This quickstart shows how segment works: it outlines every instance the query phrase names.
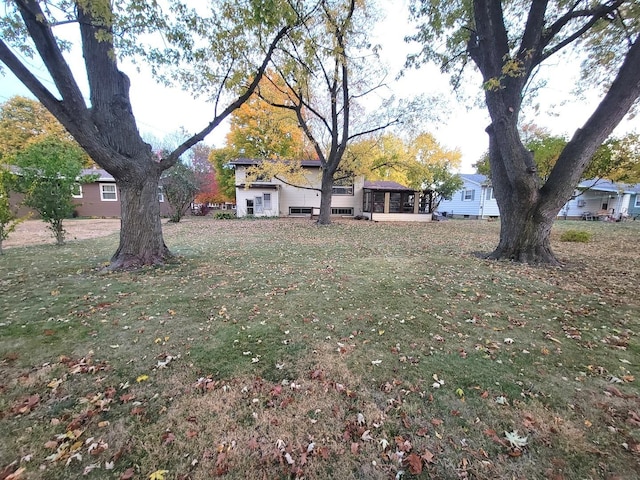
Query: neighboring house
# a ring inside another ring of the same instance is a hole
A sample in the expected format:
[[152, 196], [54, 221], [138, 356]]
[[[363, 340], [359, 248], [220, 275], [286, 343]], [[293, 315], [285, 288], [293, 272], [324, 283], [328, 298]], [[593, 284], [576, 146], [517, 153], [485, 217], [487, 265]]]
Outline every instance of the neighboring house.
[[493, 194], [493, 189], [488, 178], [484, 175], [480, 174], [459, 174], [464, 183], [462, 189], [454, 193], [449, 200], [443, 199], [438, 206], [438, 211], [447, 217], [479, 219], [484, 218], [495, 218], [499, 217], [499, 212], [497, 203]]
[[[611, 182], [603, 179], [595, 179], [581, 182], [572, 197], [558, 213], [558, 217], [569, 219], [616, 219], [629, 217], [634, 218], [640, 214], [640, 185], [629, 185]], [[500, 215], [490, 181], [485, 175], [477, 174], [461, 174], [464, 183], [463, 188], [455, 193], [450, 200], [442, 200], [439, 206], [439, 211], [447, 216], [457, 218], [496, 218]]]
[[[251, 216], [311, 216], [319, 214], [320, 203], [321, 163], [316, 160], [305, 160], [301, 162], [305, 185], [294, 186], [276, 178], [262, 178], [250, 183], [246, 183], [247, 169], [259, 164], [260, 160], [240, 158], [229, 163], [235, 167], [236, 193], [236, 209], [238, 217]], [[418, 214], [419, 193], [394, 182], [366, 182], [363, 176], [356, 176], [351, 183], [334, 185], [331, 203], [331, 214], [337, 216], [363, 217], [369, 219], [385, 221], [431, 221], [431, 214]]]
[[628, 213], [630, 218], [636, 219], [640, 219], [640, 184], [638, 184], [633, 186], [631, 190], [634, 192], [630, 196], [629, 211]]
[[559, 212], [558, 216], [569, 219], [595, 218], [620, 219], [634, 216], [634, 211], [640, 212], [640, 205], [636, 208], [637, 197], [640, 190], [640, 184], [632, 185], [617, 183], [602, 179], [592, 179], [583, 181], [579, 184], [572, 197]]
[[[97, 179], [90, 183], [83, 184], [79, 184], [77, 190], [73, 196], [73, 200], [75, 205], [75, 216], [82, 217], [120, 217], [121, 212], [120, 193], [116, 185], [115, 179], [103, 169], [92, 168], [94, 169], [83, 169], [81, 175], [98, 175]], [[165, 200], [160, 187], [159, 194], [161, 216], [168, 216], [170, 213], [170, 206]], [[20, 205], [23, 197], [21, 194], [11, 194], [11, 203], [15, 205]], [[19, 207], [19, 215], [24, 215], [31, 211], [25, 207]]]

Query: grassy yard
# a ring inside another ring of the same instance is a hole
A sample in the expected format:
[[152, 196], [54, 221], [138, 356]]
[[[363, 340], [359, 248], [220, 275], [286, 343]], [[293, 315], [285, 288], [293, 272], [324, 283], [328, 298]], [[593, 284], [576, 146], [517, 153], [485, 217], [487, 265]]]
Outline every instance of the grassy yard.
[[[483, 260], [477, 255], [497, 245], [498, 222], [452, 221], [420, 225], [344, 221], [322, 228], [307, 220], [219, 221], [208, 218], [191, 218], [165, 227], [165, 239], [178, 259], [165, 267], [125, 273], [101, 273], [101, 268], [117, 246], [117, 234], [55, 246], [10, 247], [0, 259], [0, 479], [287, 479], [414, 479], [640, 479], [640, 343], [638, 339], [640, 320], [640, 222], [609, 224], [594, 222], [558, 222], [553, 233], [553, 247], [567, 267], [548, 269]], [[560, 242], [560, 234], [571, 228], [592, 232], [589, 244]]]

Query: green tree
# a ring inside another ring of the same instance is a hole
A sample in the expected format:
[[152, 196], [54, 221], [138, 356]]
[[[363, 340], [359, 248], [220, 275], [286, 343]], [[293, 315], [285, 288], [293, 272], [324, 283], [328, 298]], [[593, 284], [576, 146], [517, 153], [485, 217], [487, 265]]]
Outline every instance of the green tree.
[[236, 152], [233, 148], [227, 147], [219, 149], [213, 149], [209, 157], [209, 161], [213, 164], [219, 189], [222, 196], [230, 201], [235, 201], [235, 191], [236, 187], [235, 180], [235, 171], [229, 164], [230, 161], [237, 157]]
[[[343, 176], [340, 166], [349, 144], [400, 122], [401, 116], [398, 110], [390, 108], [390, 102], [385, 102], [377, 108], [377, 115], [366, 115], [362, 103], [363, 98], [380, 93], [385, 80], [385, 71], [376, 54], [376, 50], [368, 40], [368, 32], [374, 19], [368, 3], [352, 0], [319, 0], [313, 15], [306, 20], [304, 34], [289, 37], [280, 47], [272, 62], [276, 77], [266, 76], [277, 90], [282, 83], [286, 87], [280, 91], [287, 97], [284, 102], [261, 95], [264, 100], [274, 106], [294, 112], [301, 127], [321, 165], [320, 208], [318, 223], [324, 225], [330, 224], [332, 188], [335, 180]], [[290, 165], [284, 165], [288, 175], [294, 179], [300, 172]]]
[[63, 227], [63, 220], [72, 216], [74, 210], [73, 195], [79, 183], [85, 183], [93, 180], [92, 176], [81, 176], [82, 164], [85, 154], [77, 145], [55, 138], [44, 138], [36, 142], [33, 142], [16, 154], [15, 162], [19, 169], [18, 175], [17, 190], [25, 194], [24, 204], [38, 212], [43, 221], [47, 223], [54, 235], [58, 245], [64, 244], [65, 236], [65, 231]]
[[172, 209], [170, 220], [177, 223], [186, 213], [200, 190], [200, 185], [194, 169], [183, 162], [179, 161], [171, 168], [164, 173], [161, 180], [162, 190], [166, 198]]
[[390, 133], [386, 133], [376, 139], [368, 139], [352, 144], [348, 150], [341, 168], [365, 175], [368, 180], [387, 180], [396, 182], [423, 192], [423, 207], [430, 212], [436, 210], [439, 203], [443, 198], [448, 198], [462, 187], [462, 179], [453, 171], [460, 167], [461, 155], [458, 150], [449, 150], [441, 146], [430, 133], [422, 133], [406, 140]]
[[[638, 162], [640, 162], [640, 143], [637, 134], [628, 134], [621, 138], [611, 137], [598, 147], [583, 173], [581, 180], [604, 178], [617, 182], [639, 183], [640, 179], [637, 174]], [[545, 182], [551, 174], [559, 157], [569, 140], [561, 136], [552, 136], [545, 131], [539, 129], [534, 135], [530, 135], [525, 144], [526, 148], [532, 153], [538, 173]], [[491, 177], [488, 152], [475, 166], [478, 172]]]
[[[231, 113], [249, 98], [260, 80], [277, 44], [298, 21], [298, 15], [286, 0], [264, 2], [252, 0], [212, 0], [196, 9], [179, 0], [159, 2], [92, 0], [12, 0], [7, 2], [0, 20], [0, 60], [63, 125], [94, 161], [114, 177], [121, 194], [121, 225], [120, 244], [111, 259], [110, 269], [162, 263], [171, 254], [163, 239], [157, 191], [161, 174], [176, 163], [182, 154], [201, 141]], [[166, 83], [176, 83], [211, 100], [212, 120], [203, 129], [187, 138], [175, 149], [159, 160], [150, 146], [140, 136], [129, 97], [130, 80], [118, 67], [118, 63], [126, 54], [147, 61], [158, 78]], [[83, 76], [88, 82], [88, 101], [84, 95], [62, 51], [68, 44], [70, 23], [78, 28], [84, 70]], [[55, 87], [49, 88], [35, 76], [29, 65], [40, 63], [45, 67]], [[36, 62], [23, 62], [13, 51], [21, 51], [38, 57]], [[58, 36], [59, 29], [64, 27], [64, 37]]]
[[9, 199], [9, 195], [11, 191], [15, 190], [16, 179], [14, 174], [4, 167], [0, 166], [0, 255], [3, 254], [2, 244], [21, 222], [28, 217], [19, 218], [17, 212], [11, 205]]
[[[15, 96], [0, 105], [0, 163], [9, 163], [14, 155], [32, 142], [40, 140], [45, 137], [54, 137], [64, 141], [75, 143], [75, 141], [58, 120], [38, 101], [20, 96]], [[82, 164], [89, 166], [93, 161], [85, 154]]]
[[[550, 246], [551, 227], [559, 211], [571, 196], [595, 152], [632, 107], [640, 95], [640, 4], [634, 0], [614, 0], [601, 2], [546, 0], [528, 2], [485, 0], [464, 1], [414, 0], [410, 6], [414, 18], [424, 21], [412, 38], [422, 44], [422, 52], [409, 62], [428, 59], [440, 62], [445, 72], [460, 72], [459, 67], [472, 61], [482, 74], [485, 103], [491, 119], [488, 129], [491, 177], [501, 216], [501, 233], [498, 245], [489, 258], [556, 265], [560, 264]], [[523, 102], [527, 99], [538, 68], [548, 60], [557, 58], [564, 52], [572, 56], [587, 55], [585, 65], [590, 69], [584, 80], [595, 79], [607, 89], [600, 103], [585, 123], [566, 144], [545, 181], [539, 173], [533, 156], [526, 146], [518, 129]]]

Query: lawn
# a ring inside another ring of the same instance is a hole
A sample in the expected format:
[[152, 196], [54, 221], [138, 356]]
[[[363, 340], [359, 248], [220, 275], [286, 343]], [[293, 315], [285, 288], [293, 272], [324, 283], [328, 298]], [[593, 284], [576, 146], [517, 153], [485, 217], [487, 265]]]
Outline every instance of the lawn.
[[[396, 479], [627, 479], [640, 478], [639, 325], [640, 223], [557, 222], [552, 235], [552, 246], [566, 267], [548, 269], [480, 259], [498, 243], [499, 222], [451, 221], [426, 224], [389, 224], [342, 220], [327, 228], [304, 220], [216, 220], [204, 217], [165, 226], [165, 239], [177, 258], [165, 267], [107, 274], [101, 270], [117, 246], [117, 234], [70, 242], [65, 246], [12, 246], [0, 258], [0, 479], [287, 479]], [[589, 243], [561, 242], [560, 235], [571, 228], [591, 232]]]

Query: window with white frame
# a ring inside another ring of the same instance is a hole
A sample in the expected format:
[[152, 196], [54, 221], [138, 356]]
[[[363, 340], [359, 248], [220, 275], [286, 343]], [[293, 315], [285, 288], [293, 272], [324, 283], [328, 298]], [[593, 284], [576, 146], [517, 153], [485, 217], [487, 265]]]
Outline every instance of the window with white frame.
[[271, 205], [271, 194], [269, 193], [264, 193], [263, 196], [263, 202], [264, 210], [271, 210], [272, 206]]
[[80, 184], [74, 184], [72, 188], [72, 197], [75, 198], [83, 198], [83, 192], [82, 185]]
[[640, 208], [640, 194], [637, 194], [635, 200], [635, 206], [636, 208]]
[[464, 189], [462, 193], [462, 200], [465, 201], [473, 201], [474, 199], [475, 190], [471, 189]]
[[100, 184], [100, 193], [102, 201], [117, 201], [117, 189], [115, 184]]

